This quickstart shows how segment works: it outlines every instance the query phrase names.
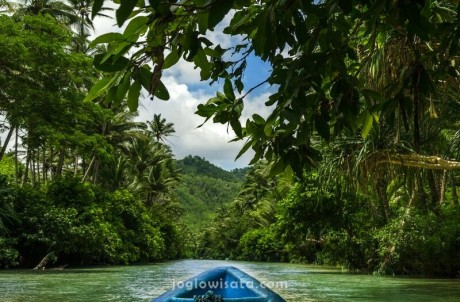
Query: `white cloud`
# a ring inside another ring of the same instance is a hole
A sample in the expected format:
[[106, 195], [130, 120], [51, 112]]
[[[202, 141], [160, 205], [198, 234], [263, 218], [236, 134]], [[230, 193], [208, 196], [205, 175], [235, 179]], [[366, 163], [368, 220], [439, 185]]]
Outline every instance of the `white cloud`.
[[164, 71], [165, 76], [171, 76], [175, 78], [178, 82], [186, 84], [197, 84], [201, 83], [200, 71], [194, 67], [194, 63], [188, 62], [182, 59], [177, 62], [179, 63], [168, 69]]
[[[151, 120], [154, 114], [160, 114], [169, 122], [173, 122], [176, 132], [175, 136], [169, 138], [174, 152], [177, 158], [182, 158], [190, 154], [204, 157], [211, 162], [226, 169], [238, 168], [247, 166], [253, 155], [250, 151], [236, 162], [234, 160], [245, 142], [228, 142], [235, 137], [230, 127], [227, 133], [227, 125], [215, 124], [210, 121], [200, 128], [196, 128], [205, 120], [201, 117], [194, 114], [198, 105], [207, 101], [214, 94], [201, 91], [190, 91], [187, 85], [181, 84], [175, 78], [168, 76], [164, 76], [163, 81], [170, 92], [171, 99], [166, 102], [156, 99], [152, 101], [148, 98], [142, 101], [143, 106], [139, 110], [139, 120]], [[245, 119], [255, 113], [267, 117], [270, 110], [265, 107], [266, 95], [261, 95], [255, 99], [246, 101], [243, 120], [245, 124]]]

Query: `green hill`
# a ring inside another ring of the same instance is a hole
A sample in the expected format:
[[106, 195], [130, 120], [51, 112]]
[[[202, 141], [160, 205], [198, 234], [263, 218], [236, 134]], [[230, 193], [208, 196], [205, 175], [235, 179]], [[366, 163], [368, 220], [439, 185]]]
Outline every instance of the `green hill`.
[[182, 172], [180, 185], [176, 188], [176, 193], [185, 211], [184, 222], [192, 229], [196, 230], [203, 227], [211, 221], [213, 215], [219, 207], [232, 201], [238, 193], [247, 169], [236, 169], [232, 171], [226, 171], [212, 164], [203, 158], [196, 156], [188, 156], [177, 162]]

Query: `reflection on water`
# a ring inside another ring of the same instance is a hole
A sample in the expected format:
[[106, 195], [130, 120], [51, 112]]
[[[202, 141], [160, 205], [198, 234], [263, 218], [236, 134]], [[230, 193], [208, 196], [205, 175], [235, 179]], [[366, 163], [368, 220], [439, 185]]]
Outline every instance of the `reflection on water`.
[[406, 302], [431, 301], [460, 301], [460, 280], [426, 279], [383, 277], [343, 273], [335, 268], [289, 264], [195, 260], [185, 260], [153, 265], [83, 269], [41, 272], [25, 270], [0, 271], [0, 301], [64, 301], [148, 301], [169, 289], [178, 282], [192, 277], [207, 269], [225, 265], [233, 265], [255, 277], [266, 284], [276, 286], [275, 290], [288, 301], [402, 301]]

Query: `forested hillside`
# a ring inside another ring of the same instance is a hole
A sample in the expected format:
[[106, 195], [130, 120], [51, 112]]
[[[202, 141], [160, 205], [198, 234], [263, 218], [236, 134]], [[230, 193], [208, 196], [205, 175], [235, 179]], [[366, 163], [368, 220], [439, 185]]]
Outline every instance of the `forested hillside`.
[[184, 223], [194, 231], [201, 229], [210, 223], [217, 210], [232, 201], [238, 193], [243, 182], [245, 173], [248, 169], [236, 169], [232, 171], [226, 171], [212, 164], [203, 158], [196, 156], [188, 156], [183, 159], [178, 161], [178, 166], [181, 171], [181, 181], [178, 185], [175, 191], [180, 202], [184, 210]]

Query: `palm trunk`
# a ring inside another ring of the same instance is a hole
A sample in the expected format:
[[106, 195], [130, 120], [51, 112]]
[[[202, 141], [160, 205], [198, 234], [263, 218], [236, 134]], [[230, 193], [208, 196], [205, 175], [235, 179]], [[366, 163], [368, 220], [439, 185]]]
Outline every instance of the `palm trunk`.
[[43, 158], [42, 165], [43, 183], [45, 184], [47, 181], [47, 171], [48, 167], [46, 159], [46, 144], [45, 142], [42, 151], [42, 160]]
[[10, 128], [8, 132], [7, 137], [6, 137], [3, 145], [1, 150], [0, 151], [0, 160], [2, 159], [5, 153], [10, 140], [13, 133], [15, 129], [15, 127], [14, 126], [10, 126]]
[[40, 163], [40, 148], [38, 147], [36, 151], [36, 171], [37, 183], [39, 187], [41, 184], [41, 180]]
[[75, 155], [74, 160], [74, 176], [76, 176], [78, 172], [78, 155]]
[[25, 169], [21, 186], [25, 186], [23, 185], [27, 182], [29, 170], [30, 155], [30, 151], [28, 148], [26, 155], [26, 160]]
[[450, 173], [451, 182], [452, 194], [452, 201], [454, 205], [459, 205], [458, 195], [457, 192], [456, 181], [454, 173], [452, 173], [454, 172]]
[[18, 139], [19, 133], [18, 135], [19, 127], [16, 127], [15, 142], [15, 152], [14, 150], [15, 156], [15, 182], [18, 183], [19, 174], [18, 159]]
[[94, 164], [93, 179], [93, 183], [96, 184], [97, 182], [99, 170], [99, 166], [100, 164], [99, 160], [96, 159]]
[[93, 164], [95, 160], [96, 156], [93, 156], [90, 163], [89, 164], [87, 169], [82, 179], [82, 182], [84, 182], [88, 176]]
[[63, 149], [62, 148], [59, 152], [58, 164], [57, 166], [56, 173], [58, 176], [62, 175], [62, 173], [65, 157], [65, 150]]
[[36, 151], [32, 150], [30, 156], [31, 154], [31, 161], [29, 162], [30, 166], [30, 168], [32, 176], [32, 185], [35, 186], [36, 182], [36, 178], [35, 161], [35, 152]]
[[424, 211], [428, 210], [427, 209], [426, 198], [426, 193], [423, 186], [423, 181], [422, 177], [420, 173], [417, 173], [415, 177], [415, 188], [414, 188], [416, 196], [415, 195], [416, 200], [415, 201], [418, 208]]
[[379, 202], [379, 207], [383, 218], [385, 223], [389, 221], [391, 214], [390, 216], [391, 211], [389, 206], [389, 202], [386, 190], [387, 190], [387, 183], [384, 179], [383, 177], [379, 177], [378, 181], [377, 179], [376, 190]]
[[431, 171], [427, 171], [427, 178], [431, 196], [431, 209], [434, 210], [437, 208], [440, 200], [438, 187], [436, 183], [435, 175], [434, 175], [433, 171], [429, 170]]
[[442, 174], [441, 180], [440, 183], [440, 193], [439, 191], [440, 199], [440, 200], [441, 205], [444, 201], [445, 194], [446, 188], [447, 176], [447, 172], [445, 169]]

